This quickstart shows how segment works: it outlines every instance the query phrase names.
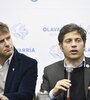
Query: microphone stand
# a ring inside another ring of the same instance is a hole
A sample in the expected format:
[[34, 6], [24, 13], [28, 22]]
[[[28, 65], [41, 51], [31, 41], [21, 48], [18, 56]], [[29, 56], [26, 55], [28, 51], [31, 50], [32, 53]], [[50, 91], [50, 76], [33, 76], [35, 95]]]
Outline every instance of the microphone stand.
[[[68, 67], [67, 65], [66, 70], [68, 74], [67, 79], [69, 79], [70, 81], [71, 77], [71, 72], [73, 71], [73, 67], [69, 66]], [[66, 100], [70, 100], [70, 89], [68, 89], [67, 92]]]
[[[67, 92], [66, 100], [70, 100], [70, 89], [68, 89]], [[68, 79], [70, 79], [71, 75], [70, 76], [71, 72], [68, 72]]]

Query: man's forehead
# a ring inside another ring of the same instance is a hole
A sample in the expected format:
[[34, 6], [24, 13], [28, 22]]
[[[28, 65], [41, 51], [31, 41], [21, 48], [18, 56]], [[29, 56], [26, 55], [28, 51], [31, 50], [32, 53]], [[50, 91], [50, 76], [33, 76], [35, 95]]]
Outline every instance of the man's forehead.
[[0, 32], [0, 39], [2, 39], [6, 38], [10, 36], [10, 33], [7, 33], [3, 32], [5, 33]]

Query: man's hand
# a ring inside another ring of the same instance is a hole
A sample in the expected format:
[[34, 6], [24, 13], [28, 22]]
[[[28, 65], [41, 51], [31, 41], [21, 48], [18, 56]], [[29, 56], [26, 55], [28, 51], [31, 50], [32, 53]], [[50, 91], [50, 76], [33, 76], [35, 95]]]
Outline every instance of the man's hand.
[[9, 100], [7, 97], [1, 94], [0, 95], [0, 100]]
[[63, 80], [58, 81], [53, 89], [53, 95], [56, 96], [60, 94], [60, 92], [64, 91], [68, 91], [66, 90], [69, 89], [71, 85], [70, 81], [71, 83], [71, 81], [67, 79], [63, 79]]

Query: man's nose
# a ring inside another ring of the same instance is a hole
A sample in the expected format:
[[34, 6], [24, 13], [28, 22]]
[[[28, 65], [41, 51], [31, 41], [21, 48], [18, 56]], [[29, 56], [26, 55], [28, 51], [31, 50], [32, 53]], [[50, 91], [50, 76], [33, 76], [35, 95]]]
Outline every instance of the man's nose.
[[72, 42], [72, 46], [76, 46], [76, 42], [73, 40]]
[[9, 41], [5, 39], [5, 41], [4, 39], [5, 45], [9, 45]]

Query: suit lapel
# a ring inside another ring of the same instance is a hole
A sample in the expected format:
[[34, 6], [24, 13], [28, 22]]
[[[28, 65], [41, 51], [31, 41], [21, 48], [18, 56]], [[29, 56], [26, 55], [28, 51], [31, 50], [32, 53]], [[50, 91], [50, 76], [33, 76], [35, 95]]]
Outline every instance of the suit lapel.
[[12, 84], [14, 76], [17, 70], [16, 70], [18, 66], [18, 59], [17, 52], [16, 50], [12, 58], [9, 68], [7, 76], [5, 85], [5, 89], [4, 92], [8, 92], [6, 91], [10, 90], [10, 88]]

